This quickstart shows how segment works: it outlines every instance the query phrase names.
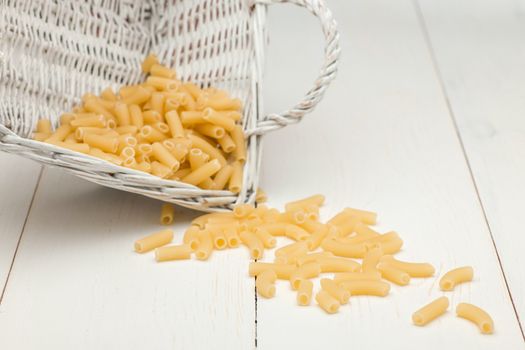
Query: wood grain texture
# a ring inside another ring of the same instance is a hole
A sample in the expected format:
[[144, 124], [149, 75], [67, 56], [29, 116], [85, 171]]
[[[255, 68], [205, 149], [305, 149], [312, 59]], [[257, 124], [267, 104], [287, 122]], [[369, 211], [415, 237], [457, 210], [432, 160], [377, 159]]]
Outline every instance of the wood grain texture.
[[523, 267], [522, 249], [525, 244], [521, 220], [525, 206], [525, 22], [525, 1], [504, 0], [496, 2], [490, 1], [434, 1], [420, 0], [421, 9], [452, 111], [457, 123], [492, 233], [522, 325], [525, 328], [525, 273]]
[[[190, 261], [155, 263], [153, 253], [139, 255], [132, 251], [134, 240], [164, 227], [159, 224], [160, 202], [140, 196], [100, 187], [54, 169], [46, 169], [40, 184], [0, 310], [0, 349], [146, 349], [248, 349], [253, 347], [255, 342], [254, 287], [253, 279], [244, 277], [249, 256], [246, 250], [217, 252], [208, 262]], [[182, 240], [181, 229], [186, 226], [195, 213], [180, 209], [176, 218], [176, 240]]]
[[[292, 348], [311, 349], [385, 348], [402, 349], [493, 349], [499, 346], [516, 349], [523, 347], [523, 341], [475, 190], [438, 81], [413, 4], [409, 1], [330, 1], [340, 26], [343, 52], [339, 76], [320, 107], [301, 124], [270, 135], [266, 138], [262, 186], [267, 192], [272, 203], [282, 204], [288, 200], [318, 192], [326, 194], [325, 218], [345, 206], [377, 210], [382, 230], [396, 229], [406, 242], [400, 258], [415, 261], [429, 261], [436, 266], [438, 276], [456, 266], [471, 264], [475, 269], [475, 280], [450, 293], [451, 307], [446, 316], [423, 328], [411, 325], [411, 315], [416, 309], [444, 293], [439, 291], [436, 279], [414, 279], [408, 287], [394, 287], [389, 298], [356, 297], [336, 315], [328, 316], [317, 307], [299, 308], [287, 283], [279, 283], [276, 298], [269, 300], [258, 298], [258, 342], [260, 349]], [[266, 110], [281, 110], [293, 100], [290, 92], [302, 91], [314, 76], [312, 69], [320, 60], [321, 39], [313, 20], [295, 7], [271, 9], [269, 16], [271, 44], [268, 59], [268, 78], [266, 84]], [[492, 337], [481, 336], [475, 326], [453, 316], [455, 304], [465, 301], [487, 308], [495, 320], [496, 332]], [[292, 35], [296, 27], [301, 29], [301, 36]], [[301, 22], [289, 22], [292, 17], [301, 17]]]
[[31, 161], [12, 155], [0, 152], [0, 293], [4, 288], [18, 243], [30, 205], [38, 179], [41, 167], [37, 164]]

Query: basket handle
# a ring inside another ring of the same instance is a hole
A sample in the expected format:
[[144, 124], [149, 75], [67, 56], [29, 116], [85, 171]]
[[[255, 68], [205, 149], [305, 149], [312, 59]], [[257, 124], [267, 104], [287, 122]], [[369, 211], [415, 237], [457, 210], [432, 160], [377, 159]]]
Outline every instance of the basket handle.
[[304, 115], [312, 111], [322, 98], [326, 89], [335, 77], [337, 72], [337, 68], [340, 51], [339, 40], [339, 33], [337, 29], [337, 24], [330, 10], [326, 5], [324, 0], [256, 0], [255, 3], [260, 4], [267, 5], [279, 3], [291, 3], [305, 8], [319, 19], [325, 39], [325, 46], [324, 51], [325, 55], [323, 64], [318, 77], [315, 81], [313, 87], [307, 92], [302, 100], [290, 109], [280, 113], [272, 113], [265, 116], [263, 120], [258, 122], [257, 127], [247, 132], [250, 135], [262, 135], [266, 133], [300, 121]]

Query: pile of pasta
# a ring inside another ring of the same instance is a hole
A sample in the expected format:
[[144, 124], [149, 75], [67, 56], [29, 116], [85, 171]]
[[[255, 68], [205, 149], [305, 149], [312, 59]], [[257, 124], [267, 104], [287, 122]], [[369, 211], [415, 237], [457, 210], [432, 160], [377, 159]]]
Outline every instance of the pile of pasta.
[[[205, 214], [195, 219], [184, 233], [182, 244], [170, 245], [174, 235], [173, 230], [167, 229], [135, 241], [135, 251], [141, 253], [154, 250], [157, 262], [192, 258], [206, 261], [215, 250], [245, 246], [255, 261], [249, 264], [249, 275], [256, 277], [256, 290], [259, 295], [266, 298], [274, 298], [276, 291], [275, 284], [277, 280], [285, 280], [296, 293], [297, 304], [303, 306], [310, 305], [314, 288], [313, 279], [321, 276], [319, 291], [315, 295], [316, 303], [329, 314], [337, 313], [342, 304], [347, 304], [352, 296], [365, 295], [384, 297], [390, 293], [390, 282], [400, 286], [407, 286], [412, 278], [428, 278], [434, 276], [435, 270], [431, 264], [422, 262], [407, 262], [396, 259], [394, 255], [401, 250], [403, 242], [399, 235], [393, 231], [382, 234], [369, 227], [376, 224], [377, 213], [358, 209], [346, 208], [323, 224], [319, 220], [319, 209], [326, 199], [321, 194], [287, 203], [283, 212], [260, 203], [257, 207], [247, 204], [237, 205], [232, 212]], [[483, 334], [493, 333], [493, 321], [485, 311], [471, 304], [461, 303], [456, 308], [457, 315], [475, 322]], [[445, 313], [449, 306], [449, 300], [445, 295], [418, 310], [412, 316], [414, 325], [423, 326]], [[441, 291], [452, 291], [456, 285], [471, 281], [473, 277], [473, 267], [465, 266], [447, 272], [440, 280]], [[164, 204], [161, 211], [161, 223], [167, 225], [173, 222], [174, 208], [169, 204]], [[261, 262], [267, 250], [276, 248], [274, 262]], [[289, 238], [293, 243], [277, 248], [277, 237]], [[331, 279], [320, 275], [333, 274]], [[259, 192], [260, 198], [264, 198], [264, 192]]]
[[88, 93], [82, 97], [82, 104], [73, 108], [73, 112], [60, 115], [60, 125], [53, 131], [50, 119], [41, 119], [37, 123], [34, 139], [103, 159], [115, 164], [152, 174], [161, 178], [185, 182], [206, 189], [218, 190], [227, 189], [237, 194], [242, 187], [243, 165], [246, 159], [245, 137], [240, 123], [242, 107], [240, 99], [231, 98], [225, 91], [213, 88], [202, 89], [194, 84], [178, 80], [174, 70], [160, 64], [156, 56], [150, 53], [142, 65], [143, 72], [149, 75], [144, 83], [121, 87], [116, 94], [109, 86], [98, 96]]

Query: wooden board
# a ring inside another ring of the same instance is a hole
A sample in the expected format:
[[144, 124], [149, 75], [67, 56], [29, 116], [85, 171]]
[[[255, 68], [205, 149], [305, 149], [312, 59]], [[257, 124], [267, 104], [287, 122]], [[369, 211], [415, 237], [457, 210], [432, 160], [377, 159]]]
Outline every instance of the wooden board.
[[[271, 199], [281, 204], [290, 199], [319, 192], [327, 195], [326, 214], [332, 214], [346, 205], [379, 211], [382, 230], [396, 229], [405, 240], [405, 246], [399, 257], [407, 260], [432, 262], [436, 267], [438, 275], [453, 267], [470, 264], [477, 270], [474, 282], [460, 287], [453, 293], [448, 293], [452, 307], [446, 316], [424, 328], [411, 325], [411, 315], [415, 310], [443, 293], [438, 290], [436, 279], [414, 280], [408, 288], [394, 288], [389, 298], [356, 297], [336, 315], [327, 315], [317, 307], [301, 308], [295, 304], [295, 295], [286, 283], [278, 284], [277, 298], [269, 300], [258, 298], [258, 344], [261, 349], [289, 348], [376, 349], [382, 347], [416, 349], [470, 348], [491, 349], [503, 345], [508, 348], [523, 347], [523, 342], [490, 236], [451, 120], [413, 4], [409, 1], [330, 2], [340, 26], [343, 51], [340, 73], [336, 82], [319, 108], [301, 124], [268, 136], [265, 145], [263, 186]], [[270, 111], [285, 108], [283, 91], [304, 91], [311, 79], [308, 75], [320, 60], [320, 38], [313, 21], [294, 7], [274, 9], [268, 15], [274, 55], [268, 56], [267, 107]], [[480, 335], [476, 326], [455, 317], [453, 307], [461, 301], [471, 302], [485, 308], [494, 316], [497, 332], [490, 337]], [[300, 37], [289, 34], [298, 26], [285, 19], [299, 16], [304, 19]], [[296, 58], [300, 48], [301, 60]]]
[[522, 260], [522, 248], [525, 244], [525, 238], [522, 234], [522, 212], [525, 205], [525, 43], [523, 35], [525, 31], [525, 23], [522, 18], [525, 7], [524, 1], [432, 1], [421, 0], [421, 8], [452, 112], [460, 131], [464, 146], [485, 211], [514, 302], [523, 327], [525, 326], [525, 276]]

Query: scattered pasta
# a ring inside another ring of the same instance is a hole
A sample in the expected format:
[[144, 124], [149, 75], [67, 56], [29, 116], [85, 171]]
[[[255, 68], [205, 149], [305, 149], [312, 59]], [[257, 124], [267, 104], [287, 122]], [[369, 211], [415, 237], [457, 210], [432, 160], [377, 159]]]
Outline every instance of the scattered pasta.
[[447, 297], [441, 297], [426, 305], [418, 310], [412, 315], [412, 319], [415, 325], [419, 326], [423, 326], [427, 324], [438, 317], [444, 314], [448, 308], [449, 304], [449, 301]]
[[459, 303], [456, 308], [456, 312], [457, 316], [465, 319], [469, 320], [477, 325], [480, 330], [482, 334], [492, 334], [494, 327], [493, 321], [489, 314], [480, 308], [474, 305], [466, 303]]
[[449, 291], [453, 290], [456, 285], [462, 283], [472, 281], [473, 277], [473, 268], [469, 266], [466, 266], [458, 268], [449, 271], [441, 278], [439, 284], [442, 291]]

